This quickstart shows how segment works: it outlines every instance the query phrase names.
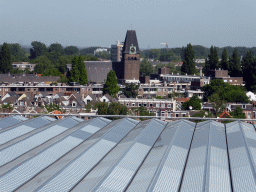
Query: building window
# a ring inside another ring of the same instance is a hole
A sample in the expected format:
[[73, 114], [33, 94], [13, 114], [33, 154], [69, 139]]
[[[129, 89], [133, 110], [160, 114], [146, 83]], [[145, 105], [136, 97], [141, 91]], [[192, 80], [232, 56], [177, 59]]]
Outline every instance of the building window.
[[156, 107], [160, 107], [160, 104], [158, 103], [157, 102]]
[[8, 91], [8, 88], [5, 88], [5, 91]]
[[184, 118], [186, 114], [182, 114], [182, 115]]
[[132, 106], [135, 107], [135, 103], [132, 103]]
[[138, 105], [140, 108], [141, 104], [141, 103], [139, 103]]
[[129, 106], [129, 103], [126, 103], [126, 106]]
[[171, 104], [168, 104], [168, 108], [171, 108]]
[[148, 104], [144, 103], [144, 107], [147, 107], [147, 105]]
[[61, 91], [64, 91], [64, 88], [61, 88]]
[[161, 107], [164, 108], [165, 108], [165, 104], [161, 104]]
[[165, 112], [163, 110], [161, 113], [162, 118], [163, 117], [165, 116]]
[[153, 107], [153, 105], [154, 104], [150, 103], [150, 107]]
[[103, 99], [103, 102], [106, 102], [106, 99]]
[[232, 80], [229, 80], [229, 82], [232, 82]]
[[158, 92], [161, 92], [163, 90], [160, 88], [158, 88]]
[[176, 114], [176, 117], [179, 117], [179, 114]]
[[171, 117], [171, 112], [168, 112], [168, 117]]
[[242, 105], [242, 108], [245, 109], [246, 107], [246, 105]]
[[227, 82], [227, 80], [224, 80], [224, 82]]
[[91, 89], [89, 88], [86, 90], [91, 91]]
[[72, 107], [76, 107], [76, 102], [72, 102]]

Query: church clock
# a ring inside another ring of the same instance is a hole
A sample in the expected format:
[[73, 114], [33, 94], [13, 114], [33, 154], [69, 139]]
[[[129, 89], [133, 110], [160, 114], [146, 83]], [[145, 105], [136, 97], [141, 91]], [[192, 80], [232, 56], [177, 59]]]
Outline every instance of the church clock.
[[132, 54], [136, 54], [136, 47], [132, 45], [131, 47], [130, 45], [130, 49], [129, 53]]

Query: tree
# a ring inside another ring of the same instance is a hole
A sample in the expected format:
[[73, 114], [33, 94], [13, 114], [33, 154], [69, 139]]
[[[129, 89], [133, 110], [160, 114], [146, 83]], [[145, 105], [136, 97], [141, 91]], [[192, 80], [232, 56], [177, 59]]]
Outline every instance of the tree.
[[82, 56], [79, 56], [78, 61], [78, 69], [80, 73], [79, 76], [79, 83], [82, 85], [86, 85], [88, 82], [87, 74], [87, 70], [86, 70], [84, 61]]
[[244, 113], [243, 112], [242, 108], [239, 106], [237, 107], [236, 107], [235, 111], [231, 112], [230, 113], [231, 116], [233, 116], [233, 118], [239, 118], [243, 119], [246, 118]]
[[140, 76], [149, 76], [153, 73], [154, 69], [151, 63], [149, 62], [145, 59], [143, 59], [143, 60], [140, 64]]
[[136, 85], [133, 83], [129, 84], [126, 84], [124, 89], [122, 90], [124, 94], [127, 98], [135, 98], [139, 95], [138, 94], [139, 85]]
[[42, 43], [37, 41], [34, 41], [31, 43], [32, 47], [30, 50], [30, 59], [34, 59], [38, 57], [43, 55], [43, 54], [47, 52], [47, 50], [46, 45]]
[[208, 56], [208, 62], [211, 70], [214, 70], [218, 68], [218, 64], [219, 60], [218, 56], [217, 49], [216, 47], [211, 46], [210, 50], [210, 54]]
[[75, 46], [69, 46], [64, 48], [64, 53], [67, 55], [74, 55], [78, 56], [79, 54], [79, 49]]
[[182, 109], [185, 110], [189, 110], [190, 105], [191, 106], [193, 110], [201, 110], [201, 105], [202, 101], [199, 99], [197, 95], [194, 95], [190, 100], [183, 103], [182, 105]]
[[57, 43], [54, 43], [49, 46], [48, 51], [50, 53], [52, 52], [56, 53], [60, 53], [62, 56], [64, 54], [64, 50], [61, 44]]
[[184, 57], [183, 64], [181, 68], [182, 73], [193, 74], [194, 74], [196, 70], [195, 70], [194, 53], [193, 48], [192, 50], [192, 45], [190, 44], [188, 44], [184, 51]]
[[209, 99], [212, 105], [214, 113], [216, 117], [220, 115], [226, 108], [227, 106], [227, 102], [226, 104], [225, 100], [221, 100], [219, 96], [219, 94], [215, 93], [216, 94], [212, 94]]
[[36, 65], [34, 70], [39, 74], [41, 74], [45, 72], [46, 70], [53, 69], [54, 67], [53, 65], [46, 55], [42, 55], [42, 56], [37, 57], [37, 59], [35, 59], [35, 62], [38, 64]]
[[107, 93], [113, 97], [116, 97], [118, 92], [119, 92], [119, 88], [118, 83], [115, 72], [112, 69], [107, 75], [107, 79], [104, 85], [103, 92], [104, 94], [108, 94]]
[[246, 85], [247, 90], [254, 90], [256, 87], [256, 65], [255, 67], [256, 62], [255, 58], [253, 56], [251, 51], [248, 51], [246, 56], [244, 57], [243, 58], [241, 63], [242, 65], [242, 69], [243, 79], [246, 83], [245, 87]]
[[206, 85], [202, 88], [202, 91], [204, 91], [204, 100], [207, 101], [210, 97], [210, 96], [214, 94], [218, 94], [221, 101], [222, 100], [223, 100], [227, 102], [239, 102], [248, 103], [250, 102], [248, 98], [245, 93], [245, 88], [241, 86], [237, 86], [228, 84], [229, 83], [224, 83], [223, 80], [219, 79], [214, 79], [216, 80], [212, 80], [210, 84]]
[[128, 108], [125, 106], [121, 104], [116, 102], [113, 102], [109, 104], [108, 111], [108, 115], [127, 115], [128, 111]]
[[238, 55], [237, 49], [235, 49], [232, 55], [230, 62], [230, 72], [231, 70], [230, 75], [233, 77], [240, 77], [241, 75], [241, 68], [240, 59]]
[[12, 62], [18, 61], [22, 61], [27, 60], [25, 53], [26, 55], [26, 53], [24, 49], [17, 43], [12, 43], [14, 44], [8, 44], [8, 45], [11, 55]]
[[72, 61], [72, 70], [70, 72], [69, 82], [79, 82], [80, 75], [79, 66], [78, 67], [79, 63], [79, 60], [77, 56], [75, 56]]
[[11, 61], [11, 56], [9, 48], [7, 44], [8, 43], [4, 43], [1, 49], [0, 56], [0, 72], [2, 73], [6, 73], [10, 72], [12, 68]]
[[229, 70], [229, 63], [227, 53], [227, 49], [226, 51], [225, 47], [222, 53], [222, 57], [221, 64], [220, 64], [222, 69], [225, 70]]

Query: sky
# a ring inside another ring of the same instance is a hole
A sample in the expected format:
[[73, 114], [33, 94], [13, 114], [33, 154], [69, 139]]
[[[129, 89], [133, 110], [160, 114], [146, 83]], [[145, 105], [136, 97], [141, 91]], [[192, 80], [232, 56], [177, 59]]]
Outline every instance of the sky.
[[68, 46], [72, 45], [82, 47], [94, 46], [109, 47], [117, 41], [124, 41], [127, 30], [136, 30], [137, 37], [140, 48], [165, 48], [161, 43], [168, 43], [170, 48], [186, 46], [189, 42], [193, 45], [201, 45], [206, 47], [215, 46], [219, 47], [230, 46], [239, 46], [252, 47], [256, 46], [256, 40], [255, 36], [256, 28], [256, 0], [60, 0], [0, 0], [0, 44], [5, 42], [10, 43], [19, 43], [23, 45], [30, 45], [32, 41], [39, 41], [44, 43], [48, 46], [52, 43], [59, 43], [64, 46]]

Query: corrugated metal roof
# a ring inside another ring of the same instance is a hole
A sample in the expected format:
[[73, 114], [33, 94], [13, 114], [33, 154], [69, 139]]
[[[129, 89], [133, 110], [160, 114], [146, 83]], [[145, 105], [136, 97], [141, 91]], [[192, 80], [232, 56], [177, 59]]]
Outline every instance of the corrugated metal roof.
[[[256, 191], [256, 133], [253, 125], [237, 121], [225, 124], [213, 121], [205, 121], [197, 124], [186, 120], [173, 121], [168, 123], [157, 119], [153, 119], [140, 122], [136, 120], [127, 118], [114, 121], [99, 117], [85, 121], [75, 117], [65, 118], [58, 121], [48, 117], [40, 117], [33, 119], [20, 119], [13, 116], [0, 120], [0, 122], [5, 122], [5, 127], [0, 132], [0, 191], [113, 191], [233, 191]], [[18, 120], [15, 124], [8, 122], [14, 119]]]

